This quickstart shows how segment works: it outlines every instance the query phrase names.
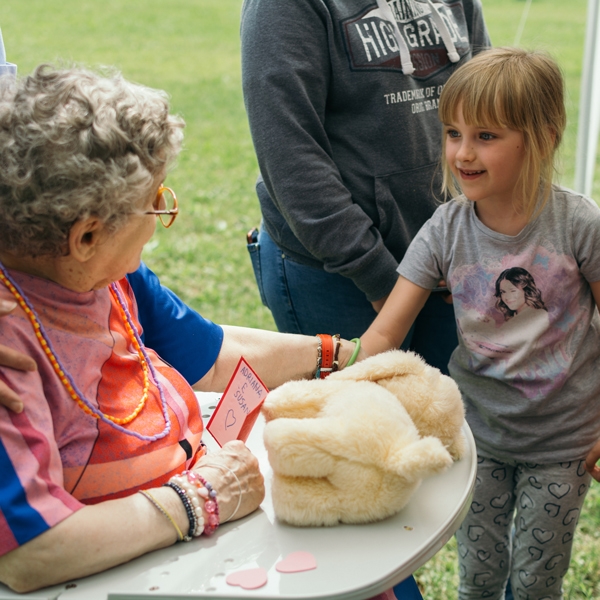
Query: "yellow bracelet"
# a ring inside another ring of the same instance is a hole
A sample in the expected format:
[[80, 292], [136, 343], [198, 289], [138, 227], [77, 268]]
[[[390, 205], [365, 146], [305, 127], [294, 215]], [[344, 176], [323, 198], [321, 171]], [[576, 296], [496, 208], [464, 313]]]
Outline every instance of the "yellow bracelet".
[[157, 500], [147, 491], [143, 490], [139, 490], [138, 494], [139, 493], [148, 499], [162, 514], [168, 519], [175, 529], [177, 533], [178, 537], [178, 541], [184, 541], [184, 536], [181, 530], [173, 518], [158, 500]]

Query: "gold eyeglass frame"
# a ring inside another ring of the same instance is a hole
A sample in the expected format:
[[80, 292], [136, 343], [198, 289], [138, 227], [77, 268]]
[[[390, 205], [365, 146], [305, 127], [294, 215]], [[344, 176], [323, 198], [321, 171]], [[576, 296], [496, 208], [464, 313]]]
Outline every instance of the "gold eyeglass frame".
[[[174, 205], [172, 209], [162, 210], [156, 210], [146, 211], [145, 214], [153, 214], [158, 216], [162, 225], [166, 228], [170, 228], [173, 224], [179, 212], [177, 196], [172, 189], [161, 184], [157, 192], [156, 200], [158, 205], [161, 196], [163, 195], [165, 191], [169, 192], [173, 199]], [[166, 215], [170, 217], [168, 220], [165, 219]]]

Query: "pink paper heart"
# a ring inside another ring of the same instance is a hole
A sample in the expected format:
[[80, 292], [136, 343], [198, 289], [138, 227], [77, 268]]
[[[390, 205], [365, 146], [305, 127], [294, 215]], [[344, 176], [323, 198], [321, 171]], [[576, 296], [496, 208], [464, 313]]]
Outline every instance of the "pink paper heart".
[[311, 553], [303, 551], [298, 551], [288, 555], [288, 556], [276, 564], [276, 571], [283, 573], [292, 573], [310, 570], [317, 568], [317, 563], [315, 558]]
[[244, 570], [231, 573], [226, 577], [226, 584], [233, 586], [239, 586], [245, 589], [256, 589], [263, 586], [267, 583], [267, 571], [263, 568], [252, 569]]

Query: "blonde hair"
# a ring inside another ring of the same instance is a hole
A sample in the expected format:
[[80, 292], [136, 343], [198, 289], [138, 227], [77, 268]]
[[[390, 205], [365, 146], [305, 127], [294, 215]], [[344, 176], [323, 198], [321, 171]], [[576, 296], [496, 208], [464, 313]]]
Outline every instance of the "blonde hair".
[[[439, 116], [443, 123], [452, 123], [460, 106], [465, 123], [479, 127], [505, 127], [521, 132], [524, 139], [525, 156], [516, 191], [517, 209], [521, 211], [530, 219], [541, 212], [549, 197], [553, 178], [555, 153], [560, 144], [566, 124], [563, 77], [557, 63], [546, 53], [515, 48], [496, 48], [481, 53], [455, 71], [446, 84], [440, 97]], [[460, 190], [446, 161], [442, 159], [443, 167], [443, 178], [442, 191], [453, 196], [460, 194]], [[446, 135], [443, 135], [442, 146], [445, 157]]]

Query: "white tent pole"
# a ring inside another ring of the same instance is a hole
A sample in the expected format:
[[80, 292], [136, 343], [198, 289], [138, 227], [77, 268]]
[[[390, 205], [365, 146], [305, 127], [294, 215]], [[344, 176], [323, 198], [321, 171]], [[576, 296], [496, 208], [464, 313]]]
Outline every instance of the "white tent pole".
[[533, 0], [527, 0], [524, 6], [521, 18], [515, 38], [512, 46], [518, 47], [520, 43], [525, 26], [528, 16], [532, 1]]
[[575, 190], [589, 196], [591, 195], [600, 127], [600, 0], [588, 0], [587, 26], [580, 94], [580, 100], [577, 149], [575, 171]]

